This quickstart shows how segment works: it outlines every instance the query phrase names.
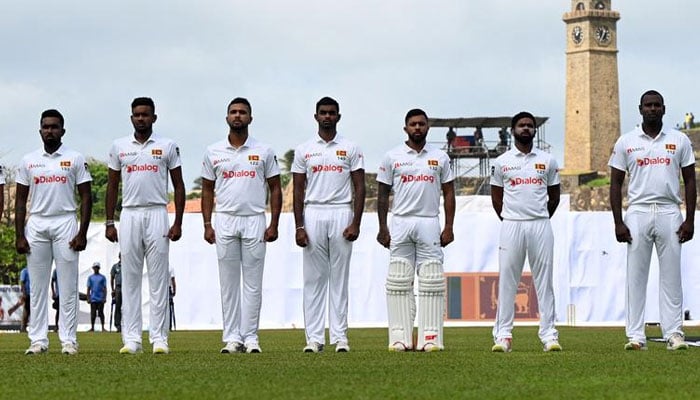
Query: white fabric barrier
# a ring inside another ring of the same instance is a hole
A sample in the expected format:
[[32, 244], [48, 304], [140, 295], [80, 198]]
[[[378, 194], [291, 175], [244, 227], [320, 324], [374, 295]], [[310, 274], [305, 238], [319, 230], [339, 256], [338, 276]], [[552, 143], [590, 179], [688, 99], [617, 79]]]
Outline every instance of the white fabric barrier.
[[[566, 323], [569, 305], [575, 305], [576, 324], [624, 324], [626, 246], [615, 241], [611, 212], [568, 212], [568, 196], [563, 196], [561, 205], [552, 221], [555, 239], [555, 261], [554, 278], [558, 323]], [[182, 240], [171, 243], [170, 259], [177, 281], [175, 304], [178, 329], [221, 329], [221, 311], [217, 261], [215, 248], [204, 241], [201, 214], [185, 214]], [[278, 241], [268, 244], [264, 277], [261, 328], [303, 328], [302, 291], [302, 252], [295, 244], [293, 214], [285, 213], [281, 217]], [[389, 255], [375, 240], [378, 225], [376, 213], [367, 213], [363, 217], [361, 235], [354, 245], [350, 276], [349, 321], [351, 326], [386, 326], [386, 304], [384, 287]], [[455, 222], [455, 242], [445, 249], [445, 272], [498, 272], [498, 237], [500, 222], [491, 208], [489, 196], [471, 196], [458, 199], [458, 210]], [[96, 223], [90, 225], [87, 249], [80, 256], [80, 287], [82, 292], [92, 264], [97, 260], [103, 265], [102, 272], [109, 279], [110, 266], [117, 261], [118, 245], [110, 243], [104, 238], [104, 225]], [[700, 275], [692, 269], [693, 260], [700, 256], [700, 237], [683, 245], [684, 308], [695, 314], [700, 311]], [[647, 321], [658, 321], [658, 264], [653, 254], [647, 305]], [[144, 318], [148, 319], [148, 283], [144, 278]], [[81, 311], [89, 312], [89, 305], [81, 302]], [[107, 302], [106, 315], [110, 308]]]

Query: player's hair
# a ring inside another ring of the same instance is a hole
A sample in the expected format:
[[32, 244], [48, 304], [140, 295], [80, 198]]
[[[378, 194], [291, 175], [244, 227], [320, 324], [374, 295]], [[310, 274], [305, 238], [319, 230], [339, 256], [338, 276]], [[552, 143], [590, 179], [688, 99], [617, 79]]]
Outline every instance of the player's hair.
[[155, 112], [155, 107], [154, 102], [151, 98], [147, 97], [138, 97], [133, 100], [131, 104], [131, 108], [132, 110], [138, 106], [147, 106], [151, 108], [154, 114]]
[[421, 109], [412, 109], [408, 111], [405, 117], [405, 124], [407, 124], [409, 119], [415, 116], [423, 116], [427, 119], [429, 118], [428, 117], [425, 111]]
[[227, 114], [232, 104], [243, 104], [247, 106], [248, 110], [249, 113], [252, 114], [252, 108], [249, 101], [245, 98], [241, 97], [236, 97], [228, 104], [227, 109]]
[[664, 104], [664, 99], [663, 97], [658, 91], [654, 90], [646, 90], [648, 91], [644, 92], [640, 98], [640, 104], [641, 106], [643, 102], [643, 98], [648, 95], [655, 95], [660, 97], [662, 105]]
[[54, 109], [49, 109], [42, 112], [40, 120], [40, 124], [42, 122], [44, 118], [49, 117], [54, 117], [59, 119], [61, 128], [63, 128], [64, 124], [64, 118], [63, 116], [58, 110]]
[[526, 111], [521, 111], [512, 117], [511, 124], [511, 129], [515, 128], [516, 125], [519, 120], [523, 118], [528, 118], [532, 120], [536, 128], [537, 126], [537, 121], [535, 117], [530, 113]]
[[321, 105], [322, 106], [335, 106], [336, 109], [338, 113], [340, 112], [339, 105], [337, 101], [330, 97], [327, 96], [322, 98], [316, 103], [316, 111], [317, 113]]

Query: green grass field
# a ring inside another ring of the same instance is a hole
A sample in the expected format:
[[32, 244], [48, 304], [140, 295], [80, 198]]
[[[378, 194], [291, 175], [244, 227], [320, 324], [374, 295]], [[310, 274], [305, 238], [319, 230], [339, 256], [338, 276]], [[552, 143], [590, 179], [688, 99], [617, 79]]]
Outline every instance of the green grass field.
[[[695, 399], [700, 396], [700, 348], [674, 352], [667, 351], [663, 343], [650, 342], [648, 352], [623, 351], [625, 339], [623, 328], [588, 328], [560, 327], [560, 340], [565, 351], [558, 353], [543, 353], [534, 327], [516, 327], [514, 334], [514, 351], [508, 354], [491, 353], [490, 328], [445, 328], [446, 351], [438, 353], [390, 353], [386, 351], [386, 329], [350, 329], [351, 353], [334, 353], [331, 346], [322, 354], [303, 354], [304, 334], [302, 330], [261, 330], [262, 354], [220, 354], [220, 331], [176, 331], [170, 337], [171, 355], [152, 355], [148, 344], [143, 354], [131, 356], [117, 354], [122, 341], [117, 333], [79, 333], [80, 353], [75, 356], [61, 355], [57, 335], [52, 332], [49, 354], [24, 356], [28, 341], [25, 334], [0, 333], [0, 398], [7, 399], [204, 399], [244, 398], [249, 399], [463, 399], [574, 399], [578, 398]], [[700, 336], [700, 327], [686, 328], [687, 336]], [[647, 328], [648, 335], [660, 336], [658, 328]]]

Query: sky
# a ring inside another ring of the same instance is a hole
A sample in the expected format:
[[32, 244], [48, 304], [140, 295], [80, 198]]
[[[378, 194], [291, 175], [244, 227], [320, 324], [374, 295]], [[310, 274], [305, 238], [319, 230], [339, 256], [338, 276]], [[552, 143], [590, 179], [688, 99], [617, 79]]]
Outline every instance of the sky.
[[[56, 1], [27, 0], [3, 3], [0, 24], [0, 164], [15, 166], [24, 154], [40, 147], [39, 118], [43, 109], [58, 108], [66, 118], [64, 144], [90, 157], [105, 161], [112, 140], [134, 132], [129, 119], [131, 99], [140, 96], [151, 96], [156, 104], [156, 133], [175, 139], [181, 150], [185, 183], [189, 190], [201, 171], [201, 161], [206, 146], [227, 136], [226, 108], [230, 100], [241, 95], [252, 103], [251, 135], [271, 145], [280, 158], [288, 150], [316, 135], [315, 102], [327, 95], [340, 101], [339, 133], [357, 142], [364, 149], [367, 172], [375, 172], [384, 153], [404, 140], [403, 119], [407, 110], [422, 107], [431, 117], [510, 116], [524, 109], [549, 118], [544, 130], [556, 159], [565, 167], [564, 146], [566, 26], [561, 17], [573, 7], [570, 0], [296, 0], [154, 0]], [[688, 0], [612, 0], [612, 8], [622, 15], [617, 24], [621, 122], [622, 132], [632, 129], [640, 121], [637, 107], [641, 93], [651, 88], [661, 91], [667, 103], [666, 124], [681, 123], [686, 112], [700, 112], [696, 80], [700, 65], [696, 25], [700, 2]], [[432, 128], [427, 140], [444, 141], [445, 128]]]

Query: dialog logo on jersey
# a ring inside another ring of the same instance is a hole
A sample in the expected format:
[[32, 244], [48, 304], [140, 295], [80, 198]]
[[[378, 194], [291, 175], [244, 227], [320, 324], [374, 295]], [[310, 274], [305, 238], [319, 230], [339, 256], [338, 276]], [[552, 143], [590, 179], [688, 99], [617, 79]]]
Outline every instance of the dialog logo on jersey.
[[639, 167], [660, 165], [665, 166], [669, 166], [672, 160], [668, 157], [646, 157], [644, 158], [636, 160], [637, 164]]
[[313, 166], [312, 167], [312, 173], [329, 172], [335, 172], [342, 173], [343, 171], [343, 167], [338, 165], [315, 165]]
[[228, 171], [223, 171], [222, 176], [223, 179], [242, 178], [255, 178], [256, 174], [256, 170], [245, 170], [235, 171], [232, 170]]
[[62, 184], [66, 184], [67, 182], [67, 177], [65, 176], [53, 175], [49, 176], [35, 176], [34, 179], [34, 183], [37, 184], [58, 183]]
[[126, 173], [141, 172], [151, 172], [158, 173], [159, 168], [157, 165], [147, 164], [144, 164], [140, 165], [127, 165], [126, 168]]
[[400, 177], [402, 183], [423, 182], [425, 182], [434, 183], [435, 179], [435, 177], [431, 175], [424, 174], [420, 174], [412, 175], [402, 174]]
[[511, 186], [528, 185], [544, 185], [544, 181], [542, 178], [534, 177], [522, 178], [519, 177], [515, 178], [511, 178], [509, 182]]

